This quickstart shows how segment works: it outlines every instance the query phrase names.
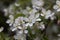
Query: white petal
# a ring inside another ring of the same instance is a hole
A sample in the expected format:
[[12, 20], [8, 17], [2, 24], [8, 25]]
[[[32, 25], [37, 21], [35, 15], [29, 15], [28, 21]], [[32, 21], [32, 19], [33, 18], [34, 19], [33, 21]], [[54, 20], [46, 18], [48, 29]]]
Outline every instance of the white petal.
[[18, 30], [17, 29], [17, 28], [13, 28], [12, 31]]
[[14, 22], [13, 27], [16, 27], [18, 25], [15, 23]]
[[59, 12], [60, 11], [60, 7], [58, 10], [57, 8], [57, 12]]
[[42, 13], [45, 14], [46, 13], [46, 9], [42, 8]]
[[33, 23], [30, 23], [29, 26], [32, 27], [33, 25]]
[[37, 19], [35, 20], [37, 21], [41, 21], [41, 19], [39, 18]]
[[23, 24], [23, 29], [27, 29], [28, 25], [27, 27], [26, 24]]
[[27, 23], [29, 20], [28, 18], [24, 18], [24, 19]]
[[54, 5], [53, 8], [54, 9], [58, 9], [59, 8], [58, 5]]
[[22, 27], [20, 26], [18, 26], [18, 29], [22, 29]]
[[34, 20], [33, 18], [31, 22], [34, 23], [36, 22], [36, 18], [34, 18]]
[[15, 6], [20, 6], [20, 4], [16, 3], [15, 2]]
[[40, 17], [39, 16], [39, 12], [37, 15], [36, 13], [36, 18]]
[[45, 16], [45, 19], [48, 19], [49, 17], [49, 15]]
[[12, 23], [10, 23], [9, 26], [12, 26]]
[[39, 14], [42, 16], [44, 16], [44, 14]]
[[20, 30], [19, 33], [22, 34], [23, 34], [23, 30]]
[[51, 10], [48, 10], [46, 13], [46, 15], [50, 15], [51, 14]]
[[45, 29], [45, 25], [44, 27], [43, 23], [40, 27], [41, 30]]
[[8, 15], [8, 10], [6, 9], [2, 10], [6, 13], [3, 14], [6, 16]]
[[28, 30], [24, 30], [24, 33], [27, 34], [28, 32]]
[[13, 15], [9, 15], [9, 17], [10, 19], [14, 19]]
[[60, 1], [58, 0], [56, 2], [56, 4], [60, 6]]
[[35, 13], [38, 11], [35, 9], [33, 9], [32, 12]]
[[12, 20], [7, 20], [6, 23], [10, 23], [11, 21]]
[[6, 12], [9, 10], [5, 9], [2, 11]]
[[28, 24], [27, 22], [25, 26], [29, 26], [29, 22]]
[[60, 34], [56, 35], [60, 37]]
[[2, 32], [4, 28], [2, 26], [0, 29], [0, 32]]
[[51, 17], [51, 20], [54, 20], [55, 17]]

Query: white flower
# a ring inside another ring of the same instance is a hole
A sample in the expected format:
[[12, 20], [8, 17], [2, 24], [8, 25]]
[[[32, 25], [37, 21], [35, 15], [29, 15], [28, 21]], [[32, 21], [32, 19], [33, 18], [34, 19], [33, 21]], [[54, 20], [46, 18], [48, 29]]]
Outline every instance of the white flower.
[[32, 1], [33, 8], [37, 9], [35, 8], [40, 9], [41, 9], [44, 4], [44, 1], [42, 0], [32, 0]]
[[15, 24], [19, 25], [25, 23], [24, 20], [24, 18], [23, 17], [19, 17], [15, 19]]
[[17, 18], [16, 18], [13, 24], [13, 27], [16, 27], [19, 28], [17, 27], [24, 23], [23, 18], [24, 17], [19, 17]]
[[31, 9], [27, 7], [27, 8], [23, 10], [21, 8], [21, 13], [22, 13], [26, 16], [28, 17], [30, 14], [34, 14], [38, 11], [35, 9]]
[[13, 24], [10, 29], [13, 31], [17, 31], [19, 29], [19, 31], [18, 31], [20, 34], [24, 33], [28, 33], [27, 29], [26, 31], [27, 27], [24, 21], [24, 18], [23, 17], [19, 17], [17, 18], [16, 18]]
[[41, 16], [44, 16], [45, 18], [46, 19], [51, 18], [49, 19], [54, 20], [55, 16], [53, 15], [56, 13], [52, 12], [50, 11], [52, 10], [49, 10], [45, 11], [47, 10], [43, 8], [42, 11]]
[[13, 27], [11, 27], [12, 32], [13, 31], [17, 31], [15, 30], [21, 29], [17, 32], [21, 34], [23, 33], [27, 34], [28, 32], [29, 31], [25, 29], [27, 29], [27, 25], [26, 27], [25, 24], [22, 24], [22, 27], [21, 25]]
[[11, 27], [12, 32], [13, 31], [15, 31], [19, 29], [21, 30], [17, 31], [18, 33], [23, 34], [23, 33], [27, 34], [28, 32], [29, 31], [25, 29], [27, 29], [27, 25], [26, 27], [25, 24], [22, 24], [22, 27], [21, 25], [13, 27], [14, 28]]
[[4, 15], [7, 16], [8, 14], [8, 10], [7, 9], [3, 9], [4, 13], [5, 11]]
[[15, 6], [20, 6], [20, 4], [16, 3], [15, 2]]
[[27, 18], [25, 18], [26, 23], [27, 21], [26, 26], [31, 26], [29, 27], [33, 26], [33, 24], [37, 21], [41, 21], [41, 19], [39, 17], [39, 13], [35, 14], [31, 13], [33, 14], [29, 14], [31, 15]]
[[14, 4], [13, 4], [9, 6], [7, 10], [8, 10], [8, 14], [14, 14], [15, 10], [14, 9]]
[[13, 25], [10, 29], [13, 31], [15, 31], [22, 28], [20, 27], [22, 26], [17, 26], [13, 27]]
[[59, 7], [60, 5], [60, 1], [58, 0], [56, 2], [56, 3]]
[[57, 9], [56, 10], [60, 7], [58, 5], [54, 5], [53, 8], [53, 9]]
[[4, 28], [2, 26], [0, 29], [0, 32], [2, 32]]
[[35, 9], [31, 9], [33, 10], [29, 11], [29, 14], [33, 14], [37, 12], [37, 10]]
[[9, 19], [5, 22], [9, 24], [9, 26], [13, 26], [12, 25], [14, 21], [14, 16], [13, 15], [9, 15]]
[[58, 0], [56, 1], [56, 5], [53, 6], [53, 9], [57, 10], [58, 13], [60, 10], [60, 1]]
[[16, 3], [12, 4], [7, 8], [5, 8], [2, 10], [6, 13], [3, 15], [7, 16], [13, 14], [11, 15], [15, 14], [15, 10], [17, 13], [17, 9], [16, 11], [15, 8], [16, 6], [20, 6], [20, 4]]
[[[16, 10], [14, 9], [18, 6], [19, 6], [21, 5], [17, 3], [15, 3], [10, 5], [9, 6], [9, 7], [5, 9], [2, 10], [5, 12], [5, 16], [12, 15], [14, 15], [16, 13], [21, 12], [17, 10], [19, 9]], [[19, 8], [20, 11], [20, 6]]]
[[42, 21], [38, 27], [39, 29], [44, 30], [45, 29], [45, 25], [43, 23]]
[[29, 31], [25, 29], [27, 29], [27, 25], [26, 27], [25, 24], [23, 24], [20, 29], [20, 31], [17, 31], [21, 34], [23, 34], [23, 33], [27, 34], [28, 32]]

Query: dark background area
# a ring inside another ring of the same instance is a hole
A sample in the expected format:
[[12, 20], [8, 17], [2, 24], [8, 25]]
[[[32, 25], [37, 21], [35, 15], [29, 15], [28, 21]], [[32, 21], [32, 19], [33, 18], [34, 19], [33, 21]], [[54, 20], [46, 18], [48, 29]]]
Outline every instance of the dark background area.
[[9, 27], [9, 26], [6, 22], [6, 21], [8, 18], [4, 16], [4, 12], [3, 9], [9, 7], [9, 5], [15, 2], [15, 0], [0, 0], [0, 27], [4, 27], [3, 33], [4, 32], [5, 33], [9, 33], [9, 35], [15, 34], [13, 33], [7, 30], [10, 30], [8, 29]]

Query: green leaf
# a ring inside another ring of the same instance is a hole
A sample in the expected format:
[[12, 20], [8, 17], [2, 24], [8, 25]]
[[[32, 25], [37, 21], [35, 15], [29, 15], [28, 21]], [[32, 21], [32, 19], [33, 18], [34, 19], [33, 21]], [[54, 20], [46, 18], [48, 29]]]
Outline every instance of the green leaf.
[[16, 20], [16, 18], [21, 16], [25, 17], [25, 15], [21, 13], [17, 14], [13, 17], [15, 17]]
[[23, 9], [27, 6], [30, 6], [31, 4], [31, 0], [19, 0], [18, 4], [19, 2], [20, 4], [20, 5]]

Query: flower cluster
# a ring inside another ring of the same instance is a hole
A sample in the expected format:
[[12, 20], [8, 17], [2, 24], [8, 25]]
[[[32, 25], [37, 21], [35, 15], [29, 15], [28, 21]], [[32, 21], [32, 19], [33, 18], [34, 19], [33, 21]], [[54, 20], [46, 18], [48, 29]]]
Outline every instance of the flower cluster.
[[[28, 34], [29, 30], [28, 32], [28, 28], [33, 29], [36, 24], [37, 29], [39, 29], [43, 31], [45, 29], [45, 25], [43, 19], [48, 20], [49, 18], [52, 22], [55, 18], [55, 12], [54, 12], [49, 9], [50, 10], [45, 10], [47, 9], [43, 7], [44, 5], [44, 1], [42, 0], [31, 0], [32, 6], [33, 7], [26, 6], [26, 8], [24, 9], [19, 5], [21, 4], [15, 3], [12, 5], [10, 5], [10, 7], [6, 9], [4, 9], [5, 15], [9, 15], [9, 19], [5, 22], [9, 24], [10, 28], [10, 30], [15, 31], [16, 31], [16, 35], [14, 37], [15, 39], [22, 40], [26, 40], [26, 34]], [[53, 9], [57, 9], [55, 10], [60, 11], [60, 3], [59, 5], [60, 1], [57, 0], [56, 3], [56, 5], [54, 5]], [[41, 18], [42, 16], [43, 18], [44, 19]]]
[[60, 1], [58, 0], [56, 1], [56, 5], [53, 6], [53, 9], [57, 10], [58, 13], [60, 10]]

